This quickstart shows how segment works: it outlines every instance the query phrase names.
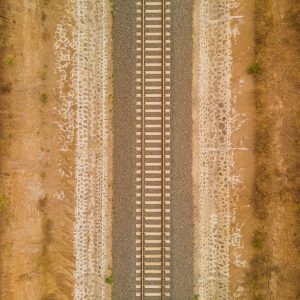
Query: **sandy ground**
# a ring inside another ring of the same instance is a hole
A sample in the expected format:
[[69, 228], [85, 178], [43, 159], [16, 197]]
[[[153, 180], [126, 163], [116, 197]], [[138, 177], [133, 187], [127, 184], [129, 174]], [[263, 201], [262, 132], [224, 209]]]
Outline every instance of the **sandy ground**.
[[[0, 281], [0, 299], [31, 299], [72, 299], [74, 292], [74, 283], [75, 261], [73, 245], [76, 192], [76, 102], [73, 73], [75, 63], [70, 60], [76, 51], [72, 34], [75, 26], [73, 13], [76, 3], [63, 0], [50, 1], [46, 0], [37, 1], [29, 0], [8, 0], [0, 4], [1, 30], [1, 39], [4, 33], [6, 37], [5, 47], [1, 51], [0, 77], [1, 87], [0, 97], [1, 129], [0, 133], [1, 143], [0, 169], [1, 173], [1, 199], [10, 204], [1, 212], [0, 261], [1, 274]], [[108, 87], [107, 100], [110, 104], [105, 108], [107, 117], [107, 169], [107, 210], [101, 214], [107, 222], [104, 239], [106, 239], [105, 259], [105, 273], [99, 284], [104, 287], [102, 296], [107, 300], [111, 295], [111, 210], [112, 184], [111, 180], [112, 164], [112, 131], [111, 124], [113, 103], [112, 80]], [[112, 50], [110, 31], [112, 18], [107, 0], [108, 24], [103, 24], [109, 28], [108, 38], [109, 56]], [[109, 58], [107, 77], [112, 78], [112, 66]], [[98, 103], [99, 98], [89, 95], [88, 102], [92, 99]], [[6, 63], [9, 57], [13, 57], [13, 64]], [[94, 235], [95, 227], [89, 234]], [[92, 265], [95, 258], [91, 257]], [[94, 268], [100, 267], [94, 263]], [[11, 90], [6, 88], [11, 85]], [[97, 245], [92, 245], [93, 250]], [[96, 182], [95, 187], [100, 183]]]
[[[70, 299], [72, 294], [74, 264], [73, 245], [74, 181], [72, 175], [74, 171], [74, 154], [71, 148], [68, 153], [61, 152], [59, 140], [64, 139], [56, 124], [60, 119], [55, 109], [61, 104], [55, 87], [57, 79], [54, 71], [55, 57], [53, 48], [56, 25], [61, 16], [58, 12], [62, 12], [64, 1], [16, 1], [8, 0], [1, 4], [1, 9], [5, 15], [5, 31], [8, 37], [7, 45], [1, 54], [1, 65], [0, 70], [1, 78], [12, 83], [11, 93], [1, 94], [1, 185], [1, 194], [7, 196], [10, 203], [8, 208], [1, 216], [1, 262], [0, 299], [51, 299]], [[14, 65], [10, 66], [3, 64], [3, 58], [12, 53], [15, 57]]]

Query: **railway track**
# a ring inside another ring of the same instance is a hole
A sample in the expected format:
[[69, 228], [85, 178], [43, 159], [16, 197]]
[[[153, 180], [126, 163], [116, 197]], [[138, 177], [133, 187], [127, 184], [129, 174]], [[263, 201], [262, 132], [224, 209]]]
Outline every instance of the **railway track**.
[[136, 124], [137, 128], [136, 145], [136, 281], [136, 299], [170, 299], [170, 185], [170, 1], [164, 0], [137, 0], [137, 27], [136, 88], [136, 111], [137, 115]]

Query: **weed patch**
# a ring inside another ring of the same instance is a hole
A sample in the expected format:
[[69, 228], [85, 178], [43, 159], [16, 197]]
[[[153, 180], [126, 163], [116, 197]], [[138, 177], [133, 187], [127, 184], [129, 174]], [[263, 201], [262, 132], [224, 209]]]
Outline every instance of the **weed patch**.
[[5, 57], [4, 62], [5, 64], [9, 66], [13, 66], [15, 62], [15, 55], [13, 54], [9, 54]]
[[262, 70], [259, 64], [255, 63], [251, 65], [250, 65], [248, 69], [248, 73], [250, 74], [259, 75], [262, 73]]
[[44, 92], [40, 94], [40, 99], [43, 104], [49, 103], [48, 102], [48, 95]]
[[106, 284], [110, 284], [111, 286], [112, 282], [112, 276], [106, 276], [105, 278], [105, 282]]
[[260, 250], [263, 248], [265, 240], [265, 233], [259, 230], [256, 230], [254, 233], [252, 241], [252, 245], [255, 249]]

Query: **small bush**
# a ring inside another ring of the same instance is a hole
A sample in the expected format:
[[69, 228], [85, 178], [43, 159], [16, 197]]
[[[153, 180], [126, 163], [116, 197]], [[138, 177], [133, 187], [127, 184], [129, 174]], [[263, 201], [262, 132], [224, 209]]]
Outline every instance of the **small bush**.
[[105, 283], [110, 284], [112, 284], [112, 276], [109, 276], [105, 277]]
[[14, 65], [15, 59], [15, 55], [11, 54], [9, 54], [9, 56], [8, 54], [4, 60], [4, 63], [9, 66], [10, 66]]
[[262, 73], [262, 69], [261, 68], [257, 63], [253, 63], [253, 64], [249, 66], [248, 71], [249, 74], [260, 75]]
[[46, 104], [48, 101], [48, 97], [46, 93], [45, 92], [40, 94], [40, 99], [43, 104]]
[[2, 213], [6, 210], [9, 205], [9, 200], [5, 195], [1, 195], [3, 196], [0, 196], [0, 213]]

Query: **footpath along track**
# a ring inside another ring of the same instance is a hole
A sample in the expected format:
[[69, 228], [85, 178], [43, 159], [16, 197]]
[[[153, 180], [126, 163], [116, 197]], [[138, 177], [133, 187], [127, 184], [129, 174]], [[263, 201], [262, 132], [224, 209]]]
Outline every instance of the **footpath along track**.
[[137, 0], [137, 32], [136, 85], [137, 89], [136, 96], [136, 124], [137, 128], [136, 147], [136, 283], [136, 299], [170, 299], [170, 1], [162, 0]]

